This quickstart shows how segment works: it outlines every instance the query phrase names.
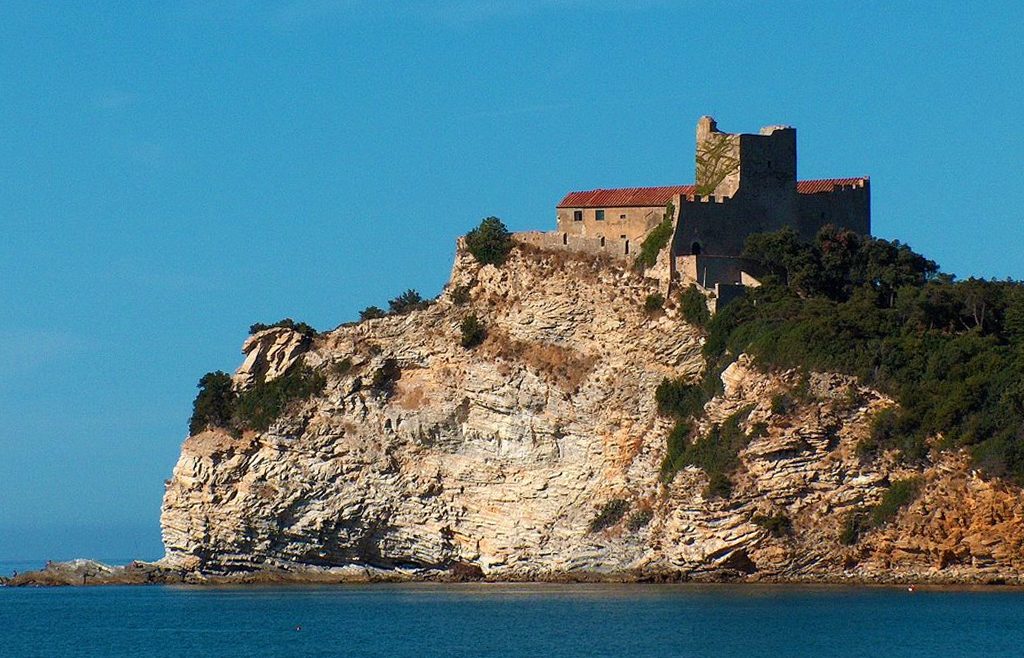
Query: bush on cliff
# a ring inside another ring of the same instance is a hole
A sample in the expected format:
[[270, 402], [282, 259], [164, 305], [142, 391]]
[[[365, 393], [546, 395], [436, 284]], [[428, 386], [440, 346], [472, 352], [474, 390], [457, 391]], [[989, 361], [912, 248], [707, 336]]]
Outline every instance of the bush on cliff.
[[700, 327], [705, 327], [708, 323], [710, 319], [710, 312], [707, 305], [707, 298], [693, 283], [680, 293], [679, 297], [680, 311], [682, 316], [686, 322], [692, 325]]
[[429, 306], [430, 302], [423, 299], [421, 295], [415, 289], [408, 289], [397, 297], [389, 300], [390, 313], [398, 315], [405, 314], [416, 310], [420, 310]]
[[316, 336], [318, 332], [309, 324], [302, 322], [296, 322], [290, 318], [285, 318], [272, 324], [255, 323], [250, 326], [249, 331], [250, 335], [272, 328], [283, 328], [290, 329], [306, 336]]
[[644, 309], [649, 315], [657, 312], [663, 310], [665, 299], [663, 295], [657, 292], [646, 295], [644, 303]]
[[199, 392], [193, 403], [193, 411], [189, 424], [189, 434], [194, 435], [210, 427], [227, 428], [231, 426], [236, 396], [232, 386], [231, 376], [221, 370], [205, 374], [198, 383]]
[[360, 320], [362, 321], [382, 318], [387, 316], [387, 312], [376, 306], [371, 305], [360, 311]]
[[258, 431], [266, 431], [273, 422], [293, 403], [307, 399], [322, 392], [326, 382], [325, 377], [306, 365], [294, 365], [283, 375], [271, 381], [257, 384], [239, 394], [235, 406], [235, 420], [239, 429], [250, 429]]
[[470, 349], [479, 345], [486, 339], [486, 329], [475, 314], [470, 314], [462, 320], [460, 327], [461, 335], [461, 345], [465, 348]]
[[304, 365], [294, 365], [282, 376], [271, 381], [258, 383], [239, 393], [234, 390], [230, 375], [220, 371], [208, 373], [199, 381], [200, 391], [193, 404], [193, 412], [189, 425], [190, 434], [196, 434], [208, 428], [218, 428], [234, 432], [249, 430], [264, 431], [294, 403], [321, 393], [327, 381], [323, 375]]
[[511, 234], [499, 218], [491, 216], [483, 219], [478, 227], [471, 230], [465, 237], [466, 247], [476, 260], [483, 265], [491, 264], [497, 266], [503, 264], [511, 250], [512, 246]]
[[656, 264], [658, 254], [667, 246], [672, 236], [672, 219], [675, 211], [674, 206], [671, 202], [666, 207], [662, 221], [653, 229], [647, 235], [641, 244], [640, 251], [635, 261], [636, 268], [640, 269], [652, 267]]
[[745, 352], [753, 355], [761, 366], [847, 373], [896, 398], [900, 405], [877, 420], [872, 438], [858, 448], [865, 457], [881, 450], [895, 449], [908, 461], [925, 457], [931, 440], [934, 448], [968, 448], [977, 466], [990, 473], [1024, 483], [1024, 287], [1019, 281], [959, 280], [939, 272], [936, 264], [903, 245], [826, 226], [812, 243], [801, 243], [791, 229], [750, 237], [744, 254], [759, 261], [766, 272], [762, 284], [715, 315], [709, 323], [704, 352], [709, 360]]
[[589, 524], [589, 531], [592, 533], [600, 531], [615, 525], [624, 518], [630, 507], [629, 501], [617, 498], [607, 502]]

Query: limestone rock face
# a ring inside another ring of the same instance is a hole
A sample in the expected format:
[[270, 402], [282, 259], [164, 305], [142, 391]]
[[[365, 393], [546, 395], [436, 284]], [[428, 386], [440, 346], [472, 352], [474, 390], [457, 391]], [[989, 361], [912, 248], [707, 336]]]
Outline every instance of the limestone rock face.
[[[1018, 490], [971, 477], [956, 454], [912, 472], [887, 456], [864, 461], [854, 447], [868, 433], [871, 414], [894, 402], [846, 377], [828, 374], [764, 373], [743, 355], [723, 373], [724, 392], [708, 401], [697, 430], [704, 435], [733, 416], [753, 438], [742, 452], [727, 500], [707, 495], [708, 474], [691, 465], [666, 482], [660, 471], [672, 422], [656, 414], [655, 389], [664, 377], [697, 380], [705, 369], [702, 332], [684, 322], [670, 303], [664, 313], [644, 313], [644, 298], [660, 284], [610, 263], [519, 246], [501, 268], [480, 265], [459, 249], [448, 288], [426, 309], [338, 328], [304, 345], [291, 331], [271, 329], [249, 338], [236, 382], [276, 376], [298, 358], [326, 375], [324, 394], [292, 407], [265, 433], [209, 431], [187, 438], [166, 490], [161, 517], [166, 554], [160, 565], [201, 578], [273, 572], [403, 574], [415, 577], [460, 573], [494, 579], [596, 578], [817, 580], [925, 578], [935, 580], [1016, 579], [1024, 536]], [[856, 547], [842, 546], [838, 539], [846, 513], [878, 502], [893, 478], [921, 476], [924, 494], [889, 525], [869, 532]], [[460, 321], [471, 312], [488, 328], [484, 343], [470, 350], [460, 346]], [[592, 521], [614, 499], [627, 510], [606, 527], [593, 532]], [[775, 536], [757, 518], [782, 515], [791, 522], [792, 532]], [[468, 288], [470, 301], [456, 305], [451, 292]]]
[[283, 374], [310, 348], [312, 341], [310, 337], [289, 328], [273, 327], [258, 332], [250, 336], [245, 342], [242, 349], [245, 359], [233, 377], [234, 386], [238, 389], [245, 389], [256, 383], [273, 380]]

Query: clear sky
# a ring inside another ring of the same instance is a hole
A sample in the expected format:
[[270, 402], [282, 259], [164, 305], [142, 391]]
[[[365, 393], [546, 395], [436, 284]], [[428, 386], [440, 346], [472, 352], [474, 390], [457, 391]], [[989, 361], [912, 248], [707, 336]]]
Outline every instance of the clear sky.
[[800, 178], [871, 175], [874, 233], [908, 242], [959, 276], [1024, 278], [1023, 2], [896, 2], [577, 2], [562, 0], [59, 2], [0, 2], [0, 559], [158, 557], [160, 499], [185, 434], [196, 382], [205, 371], [236, 368], [249, 323], [291, 316], [327, 330], [410, 287], [435, 296], [450, 270], [454, 239], [486, 215], [500, 215], [513, 230], [553, 228], [555, 203], [570, 189], [692, 183], [695, 122], [711, 113], [724, 131], [755, 132], [762, 125], [784, 123], [798, 127]]

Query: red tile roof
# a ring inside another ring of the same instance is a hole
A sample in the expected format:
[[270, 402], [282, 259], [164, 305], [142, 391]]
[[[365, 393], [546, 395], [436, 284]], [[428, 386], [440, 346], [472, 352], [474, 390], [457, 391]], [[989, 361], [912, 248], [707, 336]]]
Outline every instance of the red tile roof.
[[[688, 196], [696, 194], [696, 187], [691, 185], [639, 188], [602, 189], [572, 192], [565, 196], [557, 207], [644, 207], [664, 206], [677, 194]], [[868, 178], [842, 178], [801, 181], [797, 182], [797, 191], [801, 194], [811, 194], [823, 192], [831, 192], [835, 187], [852, 186], [862, 186]]]
[[824, 192], [831, 192], [837, 187], [863, 187], [865, 183], [869, 180], [866, 176], [858, 178], [820, 179], [816, 180], [798, 181], [797, 186], [798, 193], [803, 194], [812, 194]]
[[691, 195], [695, 193], [695, 186], [691, 185], [671, 186], [640, 188], [602, 189], [569, 193], [558, 205], [558, 207], [610, 207], [665, 206], [676, 194]]

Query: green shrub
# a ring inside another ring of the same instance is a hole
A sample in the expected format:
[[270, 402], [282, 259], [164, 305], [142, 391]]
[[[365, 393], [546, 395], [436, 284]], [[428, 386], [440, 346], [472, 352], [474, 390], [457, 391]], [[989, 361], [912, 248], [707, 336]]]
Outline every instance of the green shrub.
[[193, 412], [189, 422], [189, 431], [192, 436], [210, 427], [223, 428], [231, 428], [236, 395], [233, 389], [231, 376], [221, 371], [206, 373], [198, 382], [199, 392], [193, 403]]
[[[748, 445], [751, 437], [742, 431], [741, 424], [752, 409], [747, 407], [729, 416], [721, 425], [717, 424], [713, 425], [707, 436], [688, 441], [680, 436], [674, 436], [676, 429], [670, 435], [666, 461], [662, 467], [662, 479], [670, 480], [678, 470], [687, 465], [696, 466], [704, 470], [710, 480], [704, 495], [710, 498], [727, 498], [731, 493], [731, 483], [729, 476], [739, 464], [739, 452]], [[680, 422], [677, 426], [682, 431], [683, 426]]]
[[250, 325], [249, 332], [250, 335], [272, 328], [284, 328], [293, 330], [301, 334], [312, 337], [319, 333], [310, 325], [303, 322], [296, 322], [290, 318], [285, 318], [272, 324], [255, 323]]
[[894, 480], [886, 491], [881, 501], [871, 511], [870, 521], [873, 527], [878, 527], [887, 523], [895, 517], [900, 509], [908, 505], [919, 495], [922, 480], [918, 477], [912, 477], [901, 480]]
[[666, 445], [666, 453], [661, 466], [661, 480], [666, 483], [670, 482], [678, 471], [686, 465], [685, 456], [694, 429], [692, 421], [684, 418], [676, 421], [667, 438]]
[[392, 358], [386, 358], [379, 368], [375, 371], [370, 383], [370, 389], [380, 396], [389, 397], [394, 391], [395, 385], [402, 375], [396, 359]]
[[326, 383], [324, 376], [305, 365], [294, 365], [286, 373], [271, 381], [257, 384], [239, 394], [235, 406], [235, 415], [236, 425], [241, 429], [250, 429], [258, 431], [266, 431], [274, 421], [294, 403], [310, 398], [321, 393]]
[[787, 393], [779, 393], [772, 396], [770, 403], [771, 412], [776, 415], [785, 415], [791, 412], [796, 406], [792, 397]]
[[707, 298], [694, 284], [690, 284], [687, 288], [680, 292], [679, 301], [680, 312], [684, 320], [689, 324], [700, 327], [706, 327], [711, 319], [711, 315], [707, 305]]
[[345, 358], [332, 364], [331, 369], [334, 374], [342, 377], [348, 374], [352, 369], [352, 359], [346, 356]]
[[645, 299], [644, 308], [647, 313], [653, 313], [662, 310], [664, 305], [665, 300], [664, 296], [656, 292], [648, 295]]
[[453, 288], [451, 294], [451, 299], [454, 304], [459, 305], [469, 304], [471, 287], [464, 285]]
[[655, 398], [659, 414], [680, 419], [699, 417], [707, 400], [707, 396], [700, 386], [688, 383], [682, 378], [672, 380], [665, 378], [656, 389]]
[[612, 499], [606, 503], [600, 511], [590, 523], [589, 530], [592, 533], [597, 532], [615, 525], [624, 517], [631, 504], [626, 499]]
[[649, 508], [644, 507], [631, 514], [627, 520], [627, 528], [633, 532], [637, 532], [650, 523], [653, 518], [653, 511]]
[[464, 348], [470, 349], [479, 345], [486, 339], [486, 330], [475, 314], [470, 314], [463, 319], [460, 326], [461, 334], [461, 343]]
[[479, 263], [483, 265], [491, 264], [497, 266], [503, 264], [511, 250], [512, 246], [511, 235], [501, 220], [495, 217], [487, 217], [481, 221], [480, 225], [469, 232], [466, 236], [465, 241], [468, 250]]
[[911, 477], [906, 479], [893, 481], [883, 495], [882, 499], [877, 505], [858, 508], [848, 513], [844, 518], [839, 538], [840, 543], [846, 545], [854, 545], [869, 530], [883, 526], [896, 517], [900, 509], [910, 504], [919, 495], [921, 487], [921, 479], [917, 477]]
[[416, 290], [412, 289], [408, 289], [397, 297], [389, 300], [389, 308], [391, 313], [398, 315], [405, 314], [416, 310], [420, 310], [429, 306], [429, 301], [424, 300]]
[[653, 267], [656, 263], [658, 254], [667, 246], [672, 235], [672, 220], [674, 213], [674, 204], [668, 203], [662, 221], [653, 229], [647, 235], [643, 241], [638, 255], [635, 261], [635, 265], [639, 269]]
[[386, 317], [387, 313], [382, 309], [376, 306], [370, 306], [360, 311], [360, 321], [365, 320], [376, 319]]
[[848, 546], [855, 545], [860, 539], [862, 535], [870, 529], [870, 524], [868, 515], [863, 509], [855, 509], [846, 514], [843, 519], [838, 540], [840, 544]]
[[773, 515], [756, 514], [751, 518], [752, 522], [768, 531], [771, 536], [776, 537], [783, 537], [792, 534], [792, 522], [788, 516], [781, 512]]

